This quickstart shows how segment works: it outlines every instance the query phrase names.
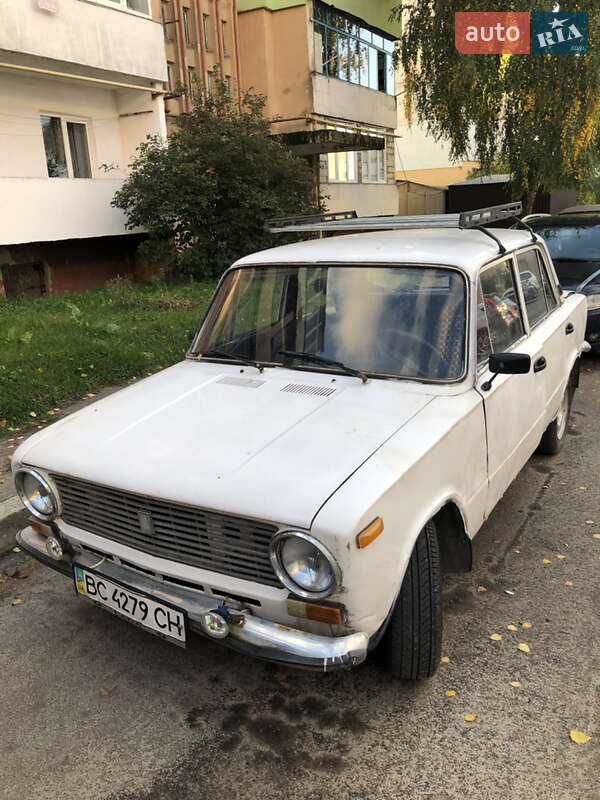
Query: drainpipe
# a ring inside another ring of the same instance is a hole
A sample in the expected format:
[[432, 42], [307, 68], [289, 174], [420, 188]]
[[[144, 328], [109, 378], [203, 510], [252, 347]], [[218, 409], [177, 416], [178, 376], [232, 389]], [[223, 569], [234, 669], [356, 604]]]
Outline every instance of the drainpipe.
[[242, 81], [241, 76], [241, 70], [239, 48], [238, 14], [237, 11], [237, 0], [232, 0], [232, 17], [234, 32], [234, 39], [235, 57], [237, 77], [236, 81], [237, 85], [238, 106], [241, 111], [241, 85]]
[[200, 5], [200, 0], [196, 0], [196, 24], [198, 40], [198, 50], [200, 57], [202, 76], [202, 84], [206, 87], [206, 61], [204, 49], [205, 45], [204, 38], [204, 30], [202, 13]]

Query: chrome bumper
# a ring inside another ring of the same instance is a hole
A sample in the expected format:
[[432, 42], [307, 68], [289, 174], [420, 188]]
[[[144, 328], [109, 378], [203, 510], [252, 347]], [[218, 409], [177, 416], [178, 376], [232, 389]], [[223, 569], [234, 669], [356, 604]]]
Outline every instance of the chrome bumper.
[[[241, 611], [231, 609], [236, 618], [241, 617], [236, 624], [230, 626], [227, 638], [215, 640], [238, 651], [267, 660], [326, 672], [357, 665], [366, 658], [369, 639], [365, 633], [359, 632], [340, 637], [321, 636], [262, 619], [245, 610]], [[159, 602], [167, 600], [186, 612], [192, 631], [209, 638], [200, 623], [201, 615], [214, 610], [221, 600], [197, 591], [172, 585], [165, 586], [155, 579], [108, 560], [99, 563], [97, 554], [84, 551], [75, 555], [71, 561], [55, 561], [47, 554], [45, 545], [46, 539], [28, 526], [17, 533], [17, 542], [22, 549], [41, 562], [71, 578], [74, 565], [90, 568], [109, 579], [113, 578], [131, 588], [154, 598]]]

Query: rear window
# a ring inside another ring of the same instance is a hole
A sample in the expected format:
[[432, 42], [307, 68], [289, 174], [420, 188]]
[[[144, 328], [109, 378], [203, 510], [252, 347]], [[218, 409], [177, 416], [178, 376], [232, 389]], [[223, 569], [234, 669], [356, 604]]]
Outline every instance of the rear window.
[[595, 264], [600, 262], [600, 224], [598, 225], [578, 225], [550, 226], [538, 225], [532, 226], [537, 234], [543, 237], [554, 262], [559, 280], [566, 284], [582, 282], [593, 270], [589, 262]]

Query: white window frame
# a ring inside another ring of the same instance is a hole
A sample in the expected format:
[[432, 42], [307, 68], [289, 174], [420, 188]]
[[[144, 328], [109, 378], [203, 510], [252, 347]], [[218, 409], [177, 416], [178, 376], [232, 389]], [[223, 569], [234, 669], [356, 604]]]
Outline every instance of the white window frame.
[[[39, 113], [41, 130], [41, 116], [59, 118], [61, 125], [61, 130], [67, 170], [67, 176], [57, 179], [82, 180], [91, 180], [95, 178], [94, 151], [92, 139], [90, 132], [90, 120], [88, 119], [71, 115], [66, 115], [59, 112], [42, 110]], [[88, 153], [90, 165], [90, 178], [73, 177], [73, 163], [68, 134], [67, 125], [69, 123], [84, 124], [88, 149]], [[46, 153], [42, 136], [42, 145], [44, 149], [44, 158], [46, 158]], [[57, 178], [49, 178], [51, 181]]]
[[152, 13], [151, 0], [147, 0], [148, 6], [148, 12], [141, 12], [128, 8], [127, 4], [127, 0], [84, 0], [84, 2], [88, 2], [110, 8], [119, 11], [127, 13], [147, 19], [152, 19]]

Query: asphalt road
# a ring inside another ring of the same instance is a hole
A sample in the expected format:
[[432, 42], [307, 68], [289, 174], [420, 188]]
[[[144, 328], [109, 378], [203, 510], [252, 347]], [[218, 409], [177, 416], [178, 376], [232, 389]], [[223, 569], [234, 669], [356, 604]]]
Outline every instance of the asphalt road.
[[[197, 638], [186, 651], [165, 643], [75, 597], [67, 579], [11, 553], [0, 564], [10, 572], [24, 562], [14, 578], [3, 580], [0, 596], [0, 797], [14, 800], [69, 798], [139, 800], [327, 798], [444, 800], [448, 798], [600, 800], [600, 537], [600, 430], [600, 360], [586, 359], [567, 441], [559, 457], [531, 459], [474, 541], [475, 571], [446, 579], [443, 653], [450, 658], [433, 679], [417, 684], [391, 682], [374, 659], [351, 672], [326, 675], [293, 671], [253, 661]], [[585, 744], [573, 744], [568, 736], [572, 728], [593, 737]], [[530, 645], [528, 655], [516, 649], [519, 642]], [[502, 641], [490, 641], [491, 633], [500, 633]]]

